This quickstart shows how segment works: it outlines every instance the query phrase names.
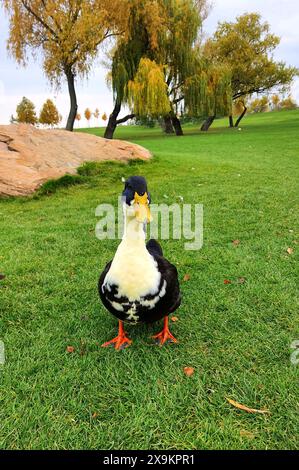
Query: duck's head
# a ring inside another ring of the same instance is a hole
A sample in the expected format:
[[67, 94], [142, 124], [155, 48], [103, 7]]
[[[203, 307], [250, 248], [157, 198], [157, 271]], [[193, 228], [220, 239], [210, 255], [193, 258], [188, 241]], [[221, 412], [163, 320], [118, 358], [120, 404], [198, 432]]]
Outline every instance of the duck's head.
[[130, 176], [125, 182], [125, 187], [123, 191], [122, 195], [124, 199], [124, 210], [126, 215], [131, 218], [135, 218], [138, 222], [143, 223], [150, 222], [151, 218], [149, 204], [150, 206], [150, 195], [147, 188], [147, 183], [144, 177], [140, 176]]

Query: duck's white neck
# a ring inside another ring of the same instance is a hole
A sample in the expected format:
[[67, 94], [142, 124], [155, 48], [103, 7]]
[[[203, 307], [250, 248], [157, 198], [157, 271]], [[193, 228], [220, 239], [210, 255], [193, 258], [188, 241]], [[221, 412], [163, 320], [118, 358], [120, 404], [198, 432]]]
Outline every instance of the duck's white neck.
[[124, 233], [122, 239], [125, 242], [141, 244], [145, 244], [145, 233], [143, 224], [137, 221], [135, 217], [131, 217], [125, 214], [124, 219]]

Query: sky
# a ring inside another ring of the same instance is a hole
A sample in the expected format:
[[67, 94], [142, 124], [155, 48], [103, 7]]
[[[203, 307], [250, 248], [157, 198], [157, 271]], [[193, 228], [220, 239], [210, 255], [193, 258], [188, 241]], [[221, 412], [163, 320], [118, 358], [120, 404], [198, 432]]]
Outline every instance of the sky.
[[[53, 99], [63, 117], [63, 124], [66, 120], [69, 108], [69, 98], [65, 83], [58, 92], [52, 89], [43, 73], [41, 65], [30, 59], [26, 68], [17, 66], [13, 58], [9, 57], [6, 48], [8, 33], [8, 20], [2, 9], [0, 9], [0, 125], [9, 123], [10, 116], [15, 113], [16, 107], [24, 95], [34, 102], [38, 113], [47, 98]], [[212, 35], [217, 26], [218, 21], [233, 21], [236, 16], [248, 12], [258, 12], [270, 23], [271, 31], [280, 36], [281, 40], [280, 44], [275, 52], [275, 59], [284, 61], [288, 64], [299, 67], [299, 0], [212, 0], [212, 8], [209, 15], [204, 24], [203, 28], [207, 36]], [[107, 87], [105, 79], [107, 71], [101, 64], [102, 59], [100, 56], [95, 63], [88, 80], [80, 81], [76, 84], [79, 110], [82, 116], [80, 126], [87, 125], [83, 116], [84, 110], [88, 107], [93, 111], [98, 107], [101, 115], [105, 112], [108, 116], [112, 110], [113, 103], [111, 91]], [[292, 86], [292, 95], [299, 104], [299, 77]], [[95, 124], [91, 120], [91, 125]], [[98, 124], [103, 125], [103, 121]]]

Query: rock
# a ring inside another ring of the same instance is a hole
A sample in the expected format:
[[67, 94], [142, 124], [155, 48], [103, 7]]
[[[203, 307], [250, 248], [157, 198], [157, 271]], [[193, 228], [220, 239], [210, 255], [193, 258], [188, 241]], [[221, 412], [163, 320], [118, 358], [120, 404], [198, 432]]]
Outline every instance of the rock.
[[27, 124], [0, 125], [0, 195], [11, 196], [23, 196], [32, 193], [42, 184], [49, 179], [59, 178], [65, 174], [75, 174], [77, 169], [83, 162], [90, 161], [118, 160], [125, 162], [129, 160], [138, 158], [145, 160], [151, 158], [150, 152], [139, 145], [119, 140], [109, 140], [85, 133], [63, 131], [65, 130], [42, 130]]

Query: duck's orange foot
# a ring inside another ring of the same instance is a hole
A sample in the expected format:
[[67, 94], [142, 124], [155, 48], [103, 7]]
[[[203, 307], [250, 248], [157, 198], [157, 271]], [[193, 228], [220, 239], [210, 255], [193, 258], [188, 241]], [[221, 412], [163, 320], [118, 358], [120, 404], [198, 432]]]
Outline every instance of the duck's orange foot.
[[118, 336], [107, 342], [106, 342], [100, 346], [105, 347], [112, 346], [117, 350], [121, 350], [129, 346], [132, 342], [132, 340], [131, 340], [124, 335], [122, 336]]
[[126, 335], [126, 332], [124, 331], [123, 324], [122, 322], [119, 322], [119, 331], [118, 336], [107, 342], [106, 342], [100, 346], [105, 347], [113, 346], [116, 350], [121, 350], [129, 346], [132, 342]]
[[171, 333], [168, 326], [168, 317], [165, 317], [164, 320], [164, 325], [162, 331], [151, 337], [157, 341], [155, 342], [161, 346], [167, 342], [171, 342], [175, 343], [179, 342], [177, 340]]

